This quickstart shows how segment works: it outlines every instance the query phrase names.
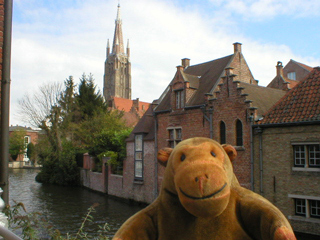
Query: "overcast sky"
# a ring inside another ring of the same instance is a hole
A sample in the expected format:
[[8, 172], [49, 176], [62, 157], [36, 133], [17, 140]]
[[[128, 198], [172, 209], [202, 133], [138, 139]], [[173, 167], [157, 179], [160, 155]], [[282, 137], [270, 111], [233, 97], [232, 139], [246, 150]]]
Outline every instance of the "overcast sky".
[[[298, 61], [313, 67], [320, 65], [320, 32], [318, 28], [320, 21], [320, 0], [315, 0], [149, 0], [120, 0], [123, 28], [123, 37], [130, 40], [132, 71], [132, 97], [149, 102], [159, 97], [173, 77], [182, 58], [191, 58], [191, 64], [197, 64], [233, 54], [233, 42], [242, 42], [242, 52], [254, 76], [262, 86], [266, 86], [275, 76], [277, 61], [282, 61], [284, 65], [291, 59]], [[83, 73], [92, 73], [101, 92], [103, 88], [104, 62], [106, 57], [107, 38], [112, 44], [118, 0], [14, 0], [13, 13], [11, 92], [10, 124], [26, 125], [19, 117], [19, 109], [17, 103], [26, 93], [32, 94], [38, 87], [46, 82], [63, 81], [72, 74], [77, 83]]]

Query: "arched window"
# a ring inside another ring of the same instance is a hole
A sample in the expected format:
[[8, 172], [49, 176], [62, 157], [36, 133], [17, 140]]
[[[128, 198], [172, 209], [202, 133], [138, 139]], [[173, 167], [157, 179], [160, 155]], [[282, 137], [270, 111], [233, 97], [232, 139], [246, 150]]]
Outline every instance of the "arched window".
[[241, 121], [238, 119], [236, 122], [236, 145], [239, 146], [243, 146], [243, 127]]
[[221, 144], [225, 144], [226, 142], [226, 126], [224, 122], [222, 120], [220, 123], [220, 142]]

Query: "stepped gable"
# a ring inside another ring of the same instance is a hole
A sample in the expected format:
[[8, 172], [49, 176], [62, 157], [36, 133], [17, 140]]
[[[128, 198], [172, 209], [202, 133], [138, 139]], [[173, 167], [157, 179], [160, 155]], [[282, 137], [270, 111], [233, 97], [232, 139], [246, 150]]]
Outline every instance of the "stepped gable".
[[320, 67], [315, 67], [312, 71], [305, 79], [301, 81], [292, 89], [281, 99], [277, 102], [275, 106], [266, 113], [264, 119], [259, 122], [259, 124], [271, 124], [294, 123], [300, 123], [307, 122], [320, 121]]
[[251, 107], [257, 109], [257, 119], [261, 118], [263, 114], [271, 108], [279, 99], [285, 95], [286, 91], [283, 90], [270, 88], [251, 84], [240, 82], [239, 81], [239, 85], [242, 89], [241, 93], [246, 96], [246, 100], [247, 102], [251, 102]]
[[[185, 81], [190, 83], [189, 87], [195, 89], [195, 92], [188, 102], [186, 102], [186, 107], [190, 107], [197, 106], [201, 105], [205, 103], [205, 94], [211, 92], [219, 82], [221, 77], [224, 73], [224, 69], [225, 69], [232, 59], [233, 55], [228, 56], [211, 61], [195, 65], [189, 66], [182, 71], [182, 75]], [[157, 112], [170, 111], [171, 105], [170, 106], [171, 96], [171, 92], [168, 88], [165, 95], [159, 104], [156, 109]], [[174, 77], [169, 86], [170, 86], [175, 78]]]
[[221, 76], [224, 74], [224, 70], [230, 62], [234, 55], [230, 55], [225, 57], [208, 62], [188, 67], [184, 72], [196, 76], [201, 76], [199, 79], [199, 87], [186, 105], [190, 107], [205, 104], [205, 99], [204, 97], [206, 93], [210, 93], [213, 90], [220, 80]]

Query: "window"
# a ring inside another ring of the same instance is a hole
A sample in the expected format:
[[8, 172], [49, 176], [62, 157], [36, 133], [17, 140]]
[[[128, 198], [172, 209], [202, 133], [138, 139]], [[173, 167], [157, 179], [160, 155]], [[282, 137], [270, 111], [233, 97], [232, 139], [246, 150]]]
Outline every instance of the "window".
[[176, 103], [176, 109], [179, 109], [184, 108], [184, 91], [182, 90], [178, 90], [180, 91], [175, 91]]
[[226, 142], [226, 126], [224, 122], [222, 120], [220, 123], [220, 142], [221, 144], [225, 144]]
[[306, 216], [306, 200], [304, 199], [295, 199], [295, 214], [298, 215], [302, 216]]
[[320, 218], [320, 200], [309, 200], [310, 210], [310, 217]]
[[236, 122], [236, 145], [239, 146], [243, 146], [243, 135], [242, 124], [240, 120], [238, 119]]
[[290, 72], [288, 73], [287, 74], [287, 78], [292, 80], [296, 80], [296, 73], [294, 72]]
[[303, 168], [320, 168], [320, 144], [315, 144], [309, 143], [311, 144], [293, 144], [294, 158], [294, 167]]
[[320, 197], [308, 196], [297, 195], [293, 195], [289, 194], [289, 197], [293, 198], [295, 206], [295, 215], [301, 217], [305, 217], [306, 219], [313, 218], [320, 218]]
[[26, 136], [25, 135], [24, 140], [25, 147], [27, 147], [27, 146], [30, 142], [30, 136]]
[[135, 135], [135, 144], [134, 163], [134, 178], [140, 180], [144, 179], [143, 178], [143, 136], [142, 134], [139, 134]]
[[182, 129], [180, 128], [170, 128], [172, 129], [168, 129], [169, 138], [168, 143], [169, 141], [169, 147], [173, 148], [181, 141], [182, 137]]

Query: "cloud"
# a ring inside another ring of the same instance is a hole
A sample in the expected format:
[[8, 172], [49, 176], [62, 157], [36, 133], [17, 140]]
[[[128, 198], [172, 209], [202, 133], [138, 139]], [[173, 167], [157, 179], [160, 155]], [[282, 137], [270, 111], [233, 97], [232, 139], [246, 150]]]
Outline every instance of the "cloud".
[[[129, 1], [121, 1], [121, 14], [123, 22], [123, 31], [124, 39], [130, 39], [132, 71], [132, 96], [141, 100], [150, 102], [160, 96], [176, 72], [176, 66], [181, 64], [181, 58], [191, 58], [191, 64], [196, 64], [233, 54], [232, 42], [243, 42], [243, 53], [255, 77], [264, 85], [274, 78], [276, 62], [280, 60], [284, 63], [292, 58], [298, 61], [314, 66], [320, 59], [310, 59], [297, 56], [287, 45], [272, 43], [267, 41], [261, 42], [244, 35], [229, 12], [236, 11], [240, 13], [256, 14], [253, 9], [259, 7], [252, 1], [214, 1], [216, 7], [214, 12], [210, 12], [212, 5], [201, 6], [196, 4], [192, 5], [178, 5], [177, 1], [151, 0], [141, 0]], [[100, 90], [103, 91], [104, 60], [105, 62], [107, 38], [112, 43], [118, 1], [114, 0], [89, 0], [83, 1], [79, 0], [65, 1], [59, 0], [55, 5], [52, 1], [16, 0], [14, 14], [19, 14], [14, 17], [13, 32], [12, 58], [11, 111], [11, 124], [19, 123], [17, 101], [26, 92], [31, 92], [44, 82], [51, 81], [62, 81], [72, 74], [75, 80], [79, 79], [83, 73], [92, 73]], [[273, 1], [261, 1], [260, 6], [269, 6]], [[226, 14], [225, 8], [231, 9]], [[208, 6], [209, 12], [204, 8]]]
[[275, 0], [228, 0], [224, 1], [218, 0], [211, 0], [211, 3], [216, 6], [220, 6], [219, 11], [220, 11], [222, 7], [225, 12], [234, 13], [242, 15], [246, 19], [250, 19], [261, 20], [281, 15], [285, 16], [302, 17], [310, 17], [315, 16], [319, 17], [320, 3], [318, 0], [281, 0], [283, 1]]

